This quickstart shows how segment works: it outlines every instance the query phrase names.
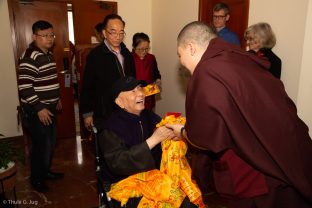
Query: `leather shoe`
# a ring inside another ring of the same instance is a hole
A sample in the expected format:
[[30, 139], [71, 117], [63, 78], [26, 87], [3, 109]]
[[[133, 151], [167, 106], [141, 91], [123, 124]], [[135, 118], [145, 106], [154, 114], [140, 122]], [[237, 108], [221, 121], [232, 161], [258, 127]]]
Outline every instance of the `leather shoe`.
[[47, 185], [43, 182], [37, 182], [31, 181], [31, 186], [32, 184], [33, 189], [39, 192], [44, 193], [48, 191], [49, 189]]
[[46, 176], [46, 179], [49, 180], [56, 180], [64, 178], [64, 173], [53, 172], [49, 171]]

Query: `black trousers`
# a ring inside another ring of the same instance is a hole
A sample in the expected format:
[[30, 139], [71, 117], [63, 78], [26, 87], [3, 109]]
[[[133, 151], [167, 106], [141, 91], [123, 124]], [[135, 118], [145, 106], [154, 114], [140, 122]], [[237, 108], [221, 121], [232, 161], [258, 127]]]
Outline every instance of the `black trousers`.
[[42, 182], [45, 178], [50, 168], [56, 141], [56, 110], [55, 105], [46, 107], [55, 115], [51, 116], [52, 124], [46, 126], [40, 121], [36, 111], [32, 106], [23, 103], [22, 108], [22, 121], [24, 126], [29, 132], [31, 136], [32, 143], [31, 154], [31, 178], [32, 182]]

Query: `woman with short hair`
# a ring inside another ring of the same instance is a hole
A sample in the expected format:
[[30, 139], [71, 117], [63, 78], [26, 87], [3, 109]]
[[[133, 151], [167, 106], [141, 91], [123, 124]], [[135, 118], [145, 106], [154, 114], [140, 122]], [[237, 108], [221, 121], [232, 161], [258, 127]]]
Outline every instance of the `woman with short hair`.
[[269, 69], [268, 69], [271, 74], [275, 77], [279, 79], [280, 79], [281, 75], [281, 64], [282, 66], [281, 60], [272, 50], [276, 43], [276, 37], [271, 27], [268, 23], [262, 22], [249, 26], [246, 30], [244, 34], [245, 39], [247, 43], [247, 46], [250, 52], [254, 53], [258, 56], [267, 58], [270, 61], [271, 65]]

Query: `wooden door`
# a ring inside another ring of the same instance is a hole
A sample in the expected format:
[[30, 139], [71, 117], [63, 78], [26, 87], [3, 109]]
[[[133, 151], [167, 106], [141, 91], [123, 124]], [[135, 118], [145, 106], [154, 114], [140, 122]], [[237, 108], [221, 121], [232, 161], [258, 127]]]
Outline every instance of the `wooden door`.
[[210, 24], [212, 23], [213, 7], [216, 3], [222, 2], [226, 3], [229, 7], [230, 11], [230, 19], [227, 23], [227, 27], [228, 27], [238, 35], [241, 43], [242, 48], [245, 48], [246, 44], [244, 38], [244, 32], [245, 30], [248, 26], [249, 4], [249, 0], [221, 0], [223, 1], [217, 0], [200, 0], [199, 3], [199, 20], [207, 23]]
[[91, 37], [95, 35], [94, 30], [95, 32], [95, 25], [103, 21], [106, 15], [114, 13], [117, 14], [117, 2], [97, 1], [90, 1], [84, 0], [82, 1], [75, 1], [73, 5], [74, 33], [75, 31], [75, 44], [78, 45], [87, 44], [91, 44]]
[[20, 3], [16, 0], [12, 0], [10, 6], [12, 6], [11, 10], [13, 19], [11, 21], [13, 25], [12, 28], [12, 34], [15, 38], [15, 42], [13, 39], [13, 44], [15, 47], [15, 57], [17, 58], [21, 56], [32, 40], [32, 24], [38, 20], [45, 20], [49, 22], [53, 25], [56, 37], [55, 42], [55, 46], [53, 50], [53, 54], [56, 61], [58, 76], [61, 88], [61, 98], [63, 109], [57, 114], [58, 120], [58, 137], [63, 138], [72, 137], [76, 137], [74, 110], [74, 100], [73, 91], [70, 79], [71, 77], [71, 73], [69, 61], [70, 54], [69, 53], [69, 40], [67, 16], [67, 4], [60, 2], [51, 2], [33, 1], [30, 3], [24, 4]]

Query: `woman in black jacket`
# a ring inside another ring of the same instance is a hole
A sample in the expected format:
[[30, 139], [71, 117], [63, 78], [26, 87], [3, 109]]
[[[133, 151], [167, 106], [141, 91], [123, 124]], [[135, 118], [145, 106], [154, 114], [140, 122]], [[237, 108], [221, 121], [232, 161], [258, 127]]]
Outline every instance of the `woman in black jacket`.
[[267, 58], [271, 64], [270, 68], [268, 69], [271, 74], [277, 78], [280, 79], [281, 75], [281, 67], [282, 65], [281, 60], [272, 50], [276, 43], [276, 39], [275, 35], [272, 30], [270, 25], [267, 23], [261, 23], [263, 22], [249, 26], [245, 32], [245, 38], [250, 52], [254, 53], [258, 56]]

